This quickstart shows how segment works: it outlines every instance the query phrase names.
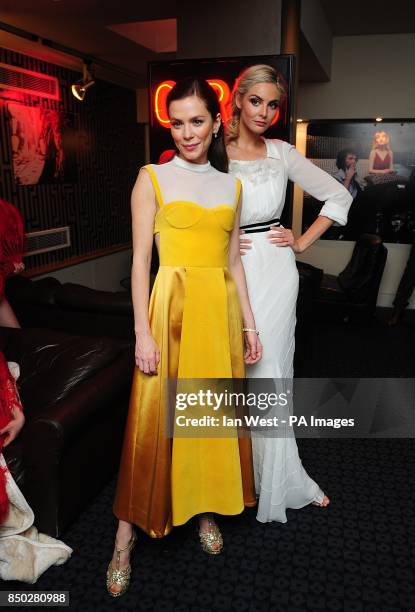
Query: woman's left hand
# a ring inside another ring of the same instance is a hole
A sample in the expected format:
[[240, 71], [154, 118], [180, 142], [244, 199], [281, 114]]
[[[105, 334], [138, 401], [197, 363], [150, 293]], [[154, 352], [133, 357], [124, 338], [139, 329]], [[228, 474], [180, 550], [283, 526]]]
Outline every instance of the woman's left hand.
[[7, 434], [4, 440], [3, 447], [7, 446], [16, 438], [23, 426], [25, 422], [25, 418], [22, 410], [17, 408], [13, 408], [13, 418], [5, 427], [0, 430], [0, 435]]
[[281, 247], [291, 247], [294, 253], [300, 253], [301, 251], [300, 247], [291, 230], [280, 226], [271, 226], [270, 228], [271, 232], [267, 236], [269, 241], [276, 246]]
[[244, 332], [245, 340], [245, 349], [244, 360], [246, 364], [253, 364], [257, 362], [261, 359], [263, 350], [262, 345], [256, 332]]

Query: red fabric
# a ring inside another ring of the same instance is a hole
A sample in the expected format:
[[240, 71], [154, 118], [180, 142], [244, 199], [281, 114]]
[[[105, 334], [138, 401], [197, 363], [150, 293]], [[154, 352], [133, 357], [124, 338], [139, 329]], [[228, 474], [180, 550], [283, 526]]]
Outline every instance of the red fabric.
[[174, 158], [176, 154], [176, 150], [172, 149], [168, 149], [163, 151], [160, 155], [158, 162], [158, 164], [162, 164], [166, 163], [170, 161]]
[[391, 160], [390, 154], [388, 152], [386, 155], [384, 159], [383, 159], [379, 156], [378, 152], [376, 152], [374, 160], [373, 167], [376, 170], [382, 170], [389, 169]]
[[[22, 263], [22, 259], [24, 252], [24, 227], [23, 220], [18, 210], [12, 204], [0, 199], [0, 300], [4, 297], [4, 281], [15, 272]], [[12, 408], [22, 409], [15, 382], [9, 371], [5, 356], [0, 352], [0, 430], [12, 420]], [[0, 469], [0, 525], [8, 515], [9, 504], [6, 489], [6, 480], [5, 469]], [[7, 434], [2, 434], [0, 438], [0, 454], [2, 451], [5, 438]]]
[[[0, 350], [0, 429], [2, 429], [9, 423], [12, 418], [12, 409], [22, 409], [16, 386], [15, 381], [10, 373], [6, 360], [2, 352]], [[9, 506], [6, 491], [6, 485], [5, 470], [0, 468], [0, 524], [4, 521], [7, 516]], [[0, 435], [0, 453], [2, 453], [4, 441], [6, 434]]]
[[24, 252], [25, 244], [24, 223], [20, 213], [12, 204], [0, 199], [0, 299], [4, 296], [4, 281], [10, 276], [15, 273], [17, 267], [22, 264], [22, 260]]

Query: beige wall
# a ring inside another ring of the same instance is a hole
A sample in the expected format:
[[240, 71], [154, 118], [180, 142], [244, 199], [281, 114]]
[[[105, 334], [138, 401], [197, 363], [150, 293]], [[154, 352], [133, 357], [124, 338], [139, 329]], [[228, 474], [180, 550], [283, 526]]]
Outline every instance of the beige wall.
[[63, 283], [67, 282], [80, 284], [94, 289], [110, 291], [121, 291], [120, 280], [126, 277], [130, 276], [130, 267], [131, 249], [102, 257], [73, 266], [67, 267], [48, 274], [36, 278], [43, 278], [46, 276], [53, 276]]
[[[327, 83], [312, 84], [306, 83], [300, 84], [298, 116], [307, 119], [343, 119], [374, 118], [378, 116], [391, 119], [398, 118], [415, 118], [415, 72], [414, 67], [415, 47], [415, 34], [342, 37], [333, 38], [332, 79]], [[319, 267], [329, 273], [336, 274], [342, 270], [349, 259], [353, 246], [350, 242], [319, 241], [298, 258]], [[410, 250], [410, 245], [386, 244], [388, 251], [388, 258], [379, 293], [378, 305], [385, 306], [391, 305]], [[301, 216], [302, 200], [302, 192], [296, 188], [294, 204], [294, 229], [297, 234], [300, 230], [299, 220]], [[305, 124], [299, 124], [297, 132], [297, 147], [305, 153]], [[411, 300], [410, 307], [415, 309], [415, 294]]]
[[332, 33], [326, 17], [321, 5], [320, 0], [302, 0], [301, 5], [301, 10], [300, 27], [303, 34], [322, 69], [325, 75], [329, 78], [331, 74], [332, 48]]
[[391, 119], [396, 118], [415, 118], [415, 72], [414, 68], [415, 46], [415, 33], [414, 34], [333, 37], [333, 49], [331, 81], [326, 83], [304, 83], [300, 85], [298, 105], [298, 116], [308, 119], [365, 118], [374, 118], [379, 116]]

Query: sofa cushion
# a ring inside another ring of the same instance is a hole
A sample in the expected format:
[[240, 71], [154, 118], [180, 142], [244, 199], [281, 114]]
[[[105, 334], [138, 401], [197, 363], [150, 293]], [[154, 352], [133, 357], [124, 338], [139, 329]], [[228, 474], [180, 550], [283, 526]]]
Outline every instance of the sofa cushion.
[[125, 291], [118, 292], [102, 291], [97, 290], [71, 283], [64, 283], [57, 291], [55, 295], [56, 304], [63, 308], [74, 310], [78, 310], [86, 312], [119, 314], [131, 316], [133, 311], [131, 297], [129, 293]]
[[26, 415], [30, 418], [41, 409], [45, 409], [57, 403], [69, 395], [74, 387], [91, 377], [95, 373], [113, 362], [123, 348], [122, 343], [106, 338], [93, 338], [81, 336], [70, 336], [63, 333], [45, 329], [28, 329], [24, 330], [0, 328], [0, 336], [6, 358], [20, 364], [21, 374], [19, 381], [19, 388]]

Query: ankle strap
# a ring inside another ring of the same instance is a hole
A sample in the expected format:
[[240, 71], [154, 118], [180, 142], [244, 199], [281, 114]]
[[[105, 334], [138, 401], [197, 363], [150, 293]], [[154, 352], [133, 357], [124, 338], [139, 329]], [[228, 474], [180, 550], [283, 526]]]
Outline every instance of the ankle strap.
[[121, 553], [127, 551], [133, 544], [135, 540], [135, 534], [133, 534], [130, 540], [125, 548], [121, 549], [116, 548], [116, 553]]

